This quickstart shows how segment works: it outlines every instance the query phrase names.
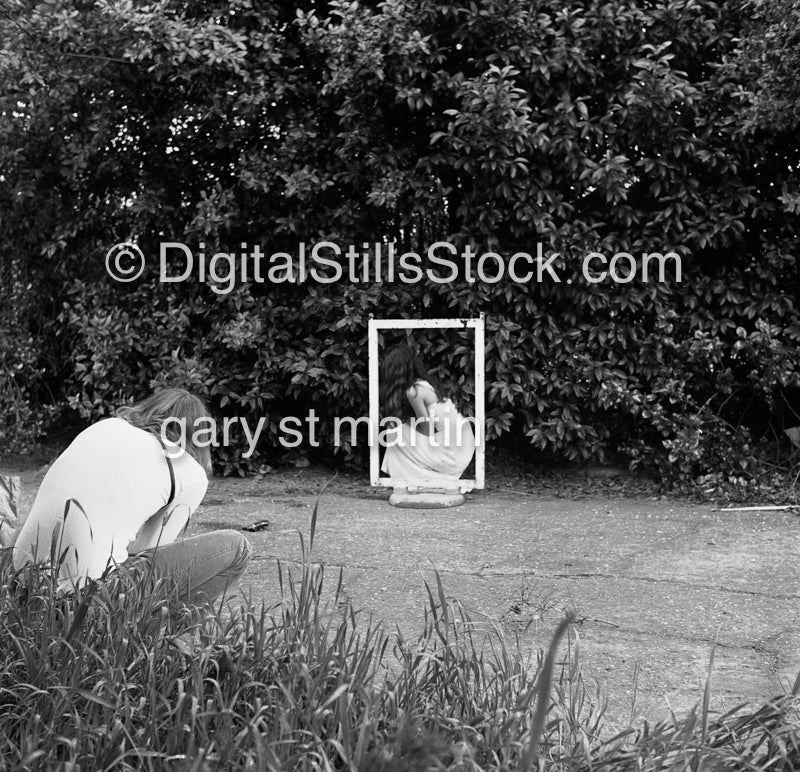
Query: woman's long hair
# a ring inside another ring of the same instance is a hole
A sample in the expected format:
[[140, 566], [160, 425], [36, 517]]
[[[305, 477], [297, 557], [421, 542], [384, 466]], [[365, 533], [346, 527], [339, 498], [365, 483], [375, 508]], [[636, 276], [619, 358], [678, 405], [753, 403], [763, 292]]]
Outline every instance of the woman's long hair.
[[428, 372], [411, 347], [405, 344], [397, 344], [387, 351], [380, 364], [379, 392], [380, 402], [384, 416], [396, 417], [405, 420], [415, 416], [406, 396], [407, 390], [413, 386], [416, 381], [423, 380], [431, 384], [436, 392], [438, 400], [442, 397], [441, 387], [435, 378]]
[[163, 437], [180, 445], [198, 462], [209, 476], [212, 470], [210, 447], [197, 445], [193, 438], [199, 422], [206, 427], [211, 419], [203, 401], [186, 390], [178, 388], [163, 388], [134, 405], [121, 408], [116, 412], [117, 417], [122, 418], [132, 425], [159, 437]]

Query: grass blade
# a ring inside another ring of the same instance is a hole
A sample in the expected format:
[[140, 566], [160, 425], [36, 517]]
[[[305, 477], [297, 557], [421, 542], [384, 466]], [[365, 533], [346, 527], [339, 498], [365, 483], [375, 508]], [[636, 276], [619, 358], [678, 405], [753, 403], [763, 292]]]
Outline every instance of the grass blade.
[[331, 483], [335, 480], [338, 475], [338, 469], [334, 474], [323, 486], [317, 495], [312, 513], [310, 528], [309, 549], [309, 553], [313, 551], [317, 520], [320, 497]]
[[529, 744], [521, 762], [519, 769], [523, 772], [528, 772], [533, 768], [533, 764], [537, 754], [538, 746], [543, 734], [545, 723], [545, 719], [550, 703], [550, 692], [554, 663], [560, 641], [567, 629], [575, 620], [575, 614], [571, 611], [559, 624], [552, 639], [541, 671], [536, 686], [536, 705], [531, 725]]

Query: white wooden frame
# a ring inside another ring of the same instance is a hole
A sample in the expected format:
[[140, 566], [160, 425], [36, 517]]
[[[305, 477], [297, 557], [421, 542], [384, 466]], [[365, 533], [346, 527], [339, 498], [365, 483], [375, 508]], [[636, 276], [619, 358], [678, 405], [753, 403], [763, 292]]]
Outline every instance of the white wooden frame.
[[[370, 474], [372, 486], [415, 489], [422, 488], [432, 488], [459, 489], [462, 493], [485, 487], [485, 467], [484, 442], [485, 412], [484, 389], [485, 385], [484, 314], [478, 318], [414, 320], [410, 319], [369, 319], [368, 327]], [[475, 361], [474, 382], [475, 386], [474, 431], [476, 444], [475, 457], [475, 479], [452, 478], [418, 479], [403, 479], [380, 476], [380, 454], [379, 387], [378, 330], [385, 329], [449, 329], [474, 329]]]

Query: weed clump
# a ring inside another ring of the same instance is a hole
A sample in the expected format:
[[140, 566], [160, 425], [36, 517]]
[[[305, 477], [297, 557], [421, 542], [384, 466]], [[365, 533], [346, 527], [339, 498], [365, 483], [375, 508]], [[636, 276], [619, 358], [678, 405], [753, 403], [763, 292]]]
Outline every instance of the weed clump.
[[447, 598], [439, 576], [430, 588], [421, 632], [413, 641], [372, 621], [363, 621], [343, 597], [341, 572], [325, 603], [325, 569], [304, 560], [299, 568], [278, 565], [280, 600], [272, 607], [247, 602], [199, 608], [182, 605], [175, 587], [123, 569], [101, 582], [92, 582], [71, 596], [59, 596], [50, 572], [35, 565], [15, 574], [8, 553], [0, 556], [0, 636], [3, 664], [0, 674], [0, 769], [183, 770], [363, 770], [374, 772], [425, 770], [545, 770], [800, 769], [800, 728], [797, 689], [752, 712], [734, 712], [712, 722], [707, 697], [686, 719], [627, 731], [609, 740], [602, 737], [603, 701], [582, 680], [577, 645], [559, 645], [570, 621], [565, 619], [546, 652], [524, 654], [518, 637], [507, 638], [499, 628], [474, 621], [463, 607]]

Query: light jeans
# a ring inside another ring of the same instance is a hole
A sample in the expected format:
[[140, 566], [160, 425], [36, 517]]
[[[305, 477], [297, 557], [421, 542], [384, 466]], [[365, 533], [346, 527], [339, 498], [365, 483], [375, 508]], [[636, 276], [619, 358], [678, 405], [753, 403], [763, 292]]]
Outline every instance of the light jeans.
[[124, 565], [137, 570], [145, 570], [152, 579], [173, 579], [177, 583], [181, 599], [193, 604], [208, 603], [221, 595], [244, 573], [252, 554], [252, 547], [246, 537], [234, 530], [220, 530], [185, 538], [138, 553], [127, 560]]

